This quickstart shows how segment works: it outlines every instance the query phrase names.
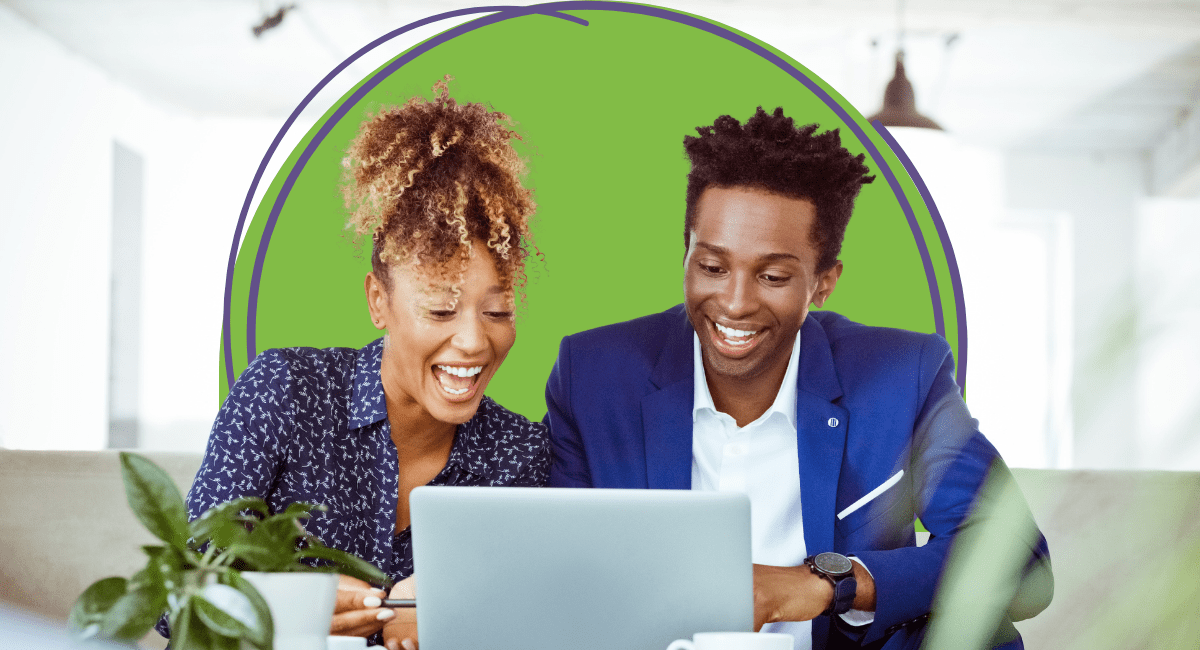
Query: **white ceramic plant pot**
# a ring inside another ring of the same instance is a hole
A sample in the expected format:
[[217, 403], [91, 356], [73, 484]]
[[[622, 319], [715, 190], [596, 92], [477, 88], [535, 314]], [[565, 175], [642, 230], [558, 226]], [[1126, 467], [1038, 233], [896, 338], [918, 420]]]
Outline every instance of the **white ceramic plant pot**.
[[327, 573], [288, 573], [244, 572], [240, 574], [257, 589], [266, 601], [271, 611], [274, 629], [274, 647], [278, 650], [325, 650], [335, 605], [338, 575]]

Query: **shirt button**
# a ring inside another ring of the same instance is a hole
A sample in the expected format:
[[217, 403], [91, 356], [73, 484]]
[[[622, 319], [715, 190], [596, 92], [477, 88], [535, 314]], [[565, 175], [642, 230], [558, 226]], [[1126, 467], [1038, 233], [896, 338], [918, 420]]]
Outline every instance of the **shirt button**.
[[836, 418], [829, 418], [827, 422], [828, 426], [831, 427], [837, 427], [840, 421]]

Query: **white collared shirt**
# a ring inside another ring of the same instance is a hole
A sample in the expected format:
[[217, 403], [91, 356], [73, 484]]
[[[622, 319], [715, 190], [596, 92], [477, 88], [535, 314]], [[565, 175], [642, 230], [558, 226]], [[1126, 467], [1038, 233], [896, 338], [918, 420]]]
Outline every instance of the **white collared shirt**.
[[[698, 335], [694, 335], [693, 459], [691, 477], [692, 490], [734, 491], [746, 494], [751, 502], [752, 561], [757, 564], [780, 566], [799, 566], [807, 556], [803, 527], [796, 424], [796, 392], [801, 334], [797, 332], [784, 378], [773, 403], [758, 419], [740, 428], [731, 416], [716, 409], [707, 383]], [[794, 635], [797, 650], [811, 649], [811, 621], [769, 624], [763, 628], [763, 632], [783, 632]], [[873, 613], [852, 610], [841, 616], [849, 623], [862, 626], [873, 621]]]

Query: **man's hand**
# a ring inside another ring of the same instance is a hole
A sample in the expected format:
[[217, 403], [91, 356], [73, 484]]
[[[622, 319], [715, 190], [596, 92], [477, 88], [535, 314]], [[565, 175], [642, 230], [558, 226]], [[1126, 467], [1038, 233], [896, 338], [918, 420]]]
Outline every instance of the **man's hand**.
[[[754, 598], [754, 630], [758, 632], [765, 623], [811, 620], [826, 610], [833, 601], [833, 587], [829, 581], [815, 574], [805, 565], [794, 567], [780, 567], [755, 564], [753, 568]], [[852, 562], [857, 586], [853, 608], [865, 611], [874, 611], [875, 605], [874, 583], [869, 573], [857, 562]]]
[[347, 636], [368, 636], [382, 629], [386, 621], [394, 617], [395, 613], [389, 608], [380, 608], [381, 600], [385, 595], [384, 591], [373, 587], [364, 581], [344, 575], [339, 575], [334, 615], [329, 634]]
[[758, 631], [767, 623], [786, 621], [803, 621], [810, 620], [821, 614], [832, 602], [833, 590], [829, 582], [811, 572], [807, 566], [783, 567], [753, 564], [754, 605], [754, 630]]
[[[385, 647], [389, 650], [417, 650], [417, 633], [416, 608], [398, 608], [395, 617], [387, 621], [383, 627], [383, 638]], [[414, 575], [395, 584], [392, 589], [389, 597], [393, 599], [416, 599], [416, 580]]]

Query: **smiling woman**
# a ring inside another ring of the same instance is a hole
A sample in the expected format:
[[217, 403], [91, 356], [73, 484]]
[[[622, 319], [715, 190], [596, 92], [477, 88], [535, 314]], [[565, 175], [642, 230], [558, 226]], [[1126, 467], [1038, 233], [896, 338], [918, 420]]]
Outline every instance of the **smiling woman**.
[[[514, 306], [525, 279], [524, 263], [532, 248], [528, 220], [534, 209], [531, 191], [522, 186], [523, 164], [512, 148], [508, 117], [476, 103], [460, 104], [448, 95], [447, 79], [436, 83], [433, 102], [418, 97], [367, 118], [347, 151], [344, 188], [352, 229], [372, 240], [372, 269], [363, 281], [371, 322], [386, 335], [362, 348], [287, 348], [267, 350], [254, 359], [232, 387], [212, 429], [203, 462], [187, 498], [191, 518], [218, 503], [244, 496], [262, 496], [274, 512], [298, 502], [321, 503], [329, 509], [312, 517], [306, 528], [329, 546], [348, 551], [376, 565], [397, 583], [392, 596], [410, 598], [414, 591], [408, 493], [422, 485], [541, 486], [547, 479], [549, 452], [546, 428], [496, 404], [483, 393], [515, 342]], [[332, 630], [334, 634], [368, 636], [393, 648], [410, 647], [416, 636], [414, 612], [380, 607], [384, 591], [343, 575]]]

